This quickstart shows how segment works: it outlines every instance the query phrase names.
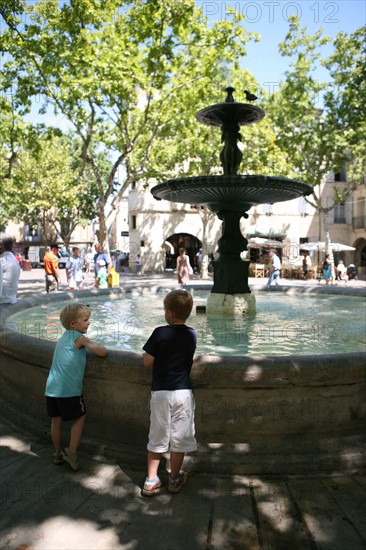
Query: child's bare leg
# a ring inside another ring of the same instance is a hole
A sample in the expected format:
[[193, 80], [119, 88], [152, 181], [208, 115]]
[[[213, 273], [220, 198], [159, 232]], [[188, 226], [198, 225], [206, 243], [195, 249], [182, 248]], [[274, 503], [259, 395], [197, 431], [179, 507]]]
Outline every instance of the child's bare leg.
[[59, 417], [52, 417], [51, 422], [51, 439], [56, 453], [60, 453], [62, 450], [62, 443], [61, 439], [62, 425], [63, 421], [61, 416], [57, 416]]
[[185, 453], [183, 452], [177, 452], [171, 451], [170, 454], [170, 464], [171, 470], [170, 475], [172, 478], [176, 478], [178, 476], [182, 466], [184, 458]]
[[148, 479], [153, 480], [157, 477], [158, 468], [160, 463], [161, 457], [161, 453], [151, 452], [153, 451], [148, 451], [148, 470], [147, 475]]
[[74, 454], [78, 451], [77, 450], [83, 430], [84, 426], [85, 420], [86, 415], [83, 415], [74, 420], [71, 427], [70, 439], [69, 450], [70, 453]]

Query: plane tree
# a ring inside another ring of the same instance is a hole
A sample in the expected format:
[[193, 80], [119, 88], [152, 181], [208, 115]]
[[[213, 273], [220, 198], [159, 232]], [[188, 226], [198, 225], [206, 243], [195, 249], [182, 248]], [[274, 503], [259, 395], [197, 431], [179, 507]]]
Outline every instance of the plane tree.
[[19, 206], [12, 196], [10, 200], [10, 190], [12, 187], [13, 177], [19, 162], [19, 154], [26, 149], [30, 150], [38, 148], [38, 135], [45, 129], [40, 125], [34, 125], [24, 120], [21, 111], [16, 108], [16, 103], [12, 97], [2, 94], [0, 97], [0, 110], [1, 114], [0, 119], [0, 225], [3, 229], [9, 220], [14, 219], [18, 216], [18, 210]]
[[[11, 177], [4, 179], [2, 193], [6, 199], [5, 205], [11, 205], [7, 213], [13, 221], [24, 222], [31, 226], [36, 226], [40, 223], [45, 245], [59, 238], [68, 246], [73, 232], [78, 225], [86, 225], [96, 216], [95, 205], [96, 190], [94, 180], [87, 170], [80, 171], [81, 160], [74, 153], [75, 142], [68, 137], [50, 128], [39, 133], [34, 146], [26, 148], [22, 147], [17, 151], [16, 160], [13, 164]], [[109, 167], [107, 160], [105, 169]]]
[[[102, 3], [89, 0], [62, 2], [47, 0], [30, 5], [20, 0], [10, 5], [2, 2], [0, 12], [6, 27], [1, 39], [2, 49], [6, 54], [2, 72], [22, 104], [30, 109], [35, 98], [41, 101], [40, 112], [45, 113], [52, 109], [66, 121], [77, 137], [80, 145], [78, 154], [84, 166], [88, 167], [95, 181], [97, 192], [96, 207], [100, 231], [100, 241], [107, 243], [105, 208], [118, 182], [120, 195], [130, 185], [138, 180], [173, 175], [181, 163], [182, 148], [173, 146], [190, 133], [198, 134], [193, 114], [217, 93], [213, 89], [222, 76], [222, 69], [224, 62], [237, 67], [245, 52], [245, 44], [256, 37], [242, 26], [240, 16], [232, 13], [224, 20], [210, 25], [192, 0], [135, 0], [131, 2], [112, 0]], [[113, 161], [107, 174], [101, 167], [98, 156], [99, 151], [109, 151]]]
[[[360, 29], [349, 35], [340, 32], [334, 41], [332, 55], [323, 58], [323, 47], [332, 40], [324, 36], [321, 29], [312, 35], [308, 34], [306, 27], [301, 28], [297, 17], [292, 17], [290, 23], [288, 34], [279, 47], [282, 55], [290, 57], [292, 61], [279, 90], [267, 98], [266, 110], [273, 123], [277, 135], [276, 142], [287, 157], [289, 163], [293, 168], [295, 177], [313, 186], [313, 193], [305, 198], [319, 213], [323, 225], [326, 242], [330, 241], [327, 219], [327, 213], [353, 193], [366, 171], [365, 120], [365, 67], [364, 63], [365, 45], [365, 27]], [[334, 186], [334, 196], [331, 204], [324, 204], [321, 191], [322, 185], [330, 171], [336, 173], [345, 168], [347, 179], [343, 186]], [[315, 70], [321, 65], [328, 70], [328, 81], [318, 80]]]

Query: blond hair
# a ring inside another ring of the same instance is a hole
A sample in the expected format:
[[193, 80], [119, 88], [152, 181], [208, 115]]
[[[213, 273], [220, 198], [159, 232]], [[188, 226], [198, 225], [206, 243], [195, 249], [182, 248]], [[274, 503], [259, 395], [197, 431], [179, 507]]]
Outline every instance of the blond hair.
[[74, 303], [66, 305], [61, 311], [60, 314], [60, 320], [62, 324], [65, 329], [69, 330], [72, 322], [77, 320], [81, 316], [84, 314], [90, 315], [90, 310], [88, 306], [84, 304], [80, 303]]
[[163, 302], [166, 309], [173, 312], [177, 318], [184, 321], [188, 318], [191, 313], [193, 306], [193, 298], [191, 294], [185, 290], [175, 290], [168, 293], [165, 297]]

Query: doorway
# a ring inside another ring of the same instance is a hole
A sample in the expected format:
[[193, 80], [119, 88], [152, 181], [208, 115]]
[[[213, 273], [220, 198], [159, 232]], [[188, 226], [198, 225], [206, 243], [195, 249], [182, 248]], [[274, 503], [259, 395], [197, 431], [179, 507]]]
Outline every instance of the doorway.
[[186, 253], [189, 257], [191, 266], [195, 266], [195, 256], [198, 250], [202, 248], [202, 244], [200, 240], [194, 236], [190, 234], [184, 233], [179, 233], [173, 235], [166, 239], [170, 246], [166, 247], [166, 256], [165, 269], [176, 269], [176, 260], [179, 254], [179, 248], [186, 248]]

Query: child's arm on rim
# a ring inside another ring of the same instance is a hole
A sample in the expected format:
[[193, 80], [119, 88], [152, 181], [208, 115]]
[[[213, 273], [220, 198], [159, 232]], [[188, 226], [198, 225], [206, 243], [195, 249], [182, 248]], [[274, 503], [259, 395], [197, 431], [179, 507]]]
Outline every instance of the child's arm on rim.
[[152, 368], [154, 363], [155, 357], [146, 352], [143, 354], [143, 358], [144, 366], [148, 368]]
[[84, 347], [95, 353], [97, 355], [101, 357], [105, 357], [108, 353], [107, 349], [105, 347], [94, 342], [85, 336], [80, 336], [75, 342], [75, 347], [79, 349], [83, 347]]

